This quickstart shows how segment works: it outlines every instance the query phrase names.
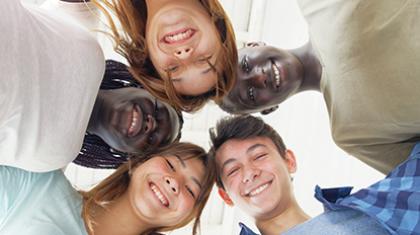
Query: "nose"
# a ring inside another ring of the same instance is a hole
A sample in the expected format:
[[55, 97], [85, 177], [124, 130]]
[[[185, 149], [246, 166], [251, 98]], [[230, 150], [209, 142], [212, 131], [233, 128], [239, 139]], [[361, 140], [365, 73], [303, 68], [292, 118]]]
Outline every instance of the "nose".
[[245, 183], [253, 182], [255, 179], [255, 178], [259, 176], [261, 172], [259, 169], [252, 166], [248, 166], [250, 167], [244, 167], [244, 173], [242, 182]]
[[144, 132], [147, 133], [153, 132], [156, 128], [157, 127], [157, 123], [155, 119], [152, 115], [148, 114], [146, 118], [144, 128]]
[[252, 80], [252, 84], [256, 87], [261, 88], [265, 88], [267, 85], [267, 77], [263, 69], [259, 70], [261, 71], [257, 71], [257, 73], [253, 76]]
[[178, 58], [179, 59], [183, 60], [189, 58], [193, 52], [193, 48], [189, 46], [187, 47], [182, 47], [176, 48], [174, 52], [174, 56]]
[[169, 187], [172, 192], [176, 194], [180, 193], [179, 192], [179, 185], [178, 181], [175, 178], [168, 176], [166, 177], [165, 178], [165, 182]]

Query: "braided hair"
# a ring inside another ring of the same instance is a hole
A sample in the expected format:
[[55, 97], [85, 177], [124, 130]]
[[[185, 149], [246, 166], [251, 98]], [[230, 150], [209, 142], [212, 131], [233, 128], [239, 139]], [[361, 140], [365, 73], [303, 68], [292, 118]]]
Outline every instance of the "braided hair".
[[[128, 153], [121, 152], [112, 148], [98, 136], [90, 133], [86, 132], [82, 147], [77, 157], [73, 162], [78, 165], [90, 168], [111, 169], [119, 168], [118, 167], [129, 159], [132, 155]], [[140, 89], [144, 89], [142, 85], [136, 81], [125, 64], [112, 60], [107, 60], [105, 73], [100, 86], [100, 90], [118, 89], [126, 87], [135, 87]], [[178, 110], [176, 110], [180, 123], [180, 129], [182, 128], [183, 122], [182, 113]], [[181, 137], [181, 133], [180, 131], [175, 141], [178, 141]]]

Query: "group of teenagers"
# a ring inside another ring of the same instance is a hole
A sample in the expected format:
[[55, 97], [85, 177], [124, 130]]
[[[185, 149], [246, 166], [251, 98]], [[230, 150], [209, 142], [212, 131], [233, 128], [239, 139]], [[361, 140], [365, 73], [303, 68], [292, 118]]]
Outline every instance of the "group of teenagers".
[[[113, 40], [115, 51], [124, 57], [125, 63], [106, 59], [99, 43], [79, 22], [63, 15], [61, 10], [23, 4], [18, 0], [6, 0], [0, 6], [0, 177], [0, 234], [15, 235], [99, 234], [104, 235], [158, 234], [177, 229], [192, 223], [192, 234], [198, 234], [201, 214], [215, 182], [220, 196], [228, 205], [237, 206], [254, 219], [258, 232], [241, 223], [240, 235], [311, 234], [420, 234], [420, 122], [420, 2], [415, 0], [372, 0], [368, 1], [324, 0], [296, 0], [308, 25], [310, 40], [300, 48], [286, 50], [252, 41], [237, 51], [234, 32], [229, 19], [218, 0], [47, 0], [62, 8], [96, 17], [91, 8], [99, 9], [107, 20], [107, 35]], [[323, 95], [330, 119], [332, 136], [336, 144], [346, 152], [386, 175], [384, 179], [355, 192], [349, 187], [323, 189], [316, 187], [314, 197], [323, 204], [325, 211], [312, 219], [307, 215], [294, 196], [292, 175], [296, 170], [296, 158], [292, 150], [288, 149], [278, 133], [261, 119], [250, 114], [259, 112], [268, 115], [277, 109], [279, 104], [296, 94], [308, 90], [319, 91]], [[232, 115], [219, 120], [216, 126], [209, 130], [211, 144], [209, 152], [197, 145], [180, 141], [183, 124], [182, 112], [195, 112], [204, 106], [211, 99], [222, 109]], [[85, 167], [116, 170], [89, 191], [75, 190], [62, 171], [71, 162]]]

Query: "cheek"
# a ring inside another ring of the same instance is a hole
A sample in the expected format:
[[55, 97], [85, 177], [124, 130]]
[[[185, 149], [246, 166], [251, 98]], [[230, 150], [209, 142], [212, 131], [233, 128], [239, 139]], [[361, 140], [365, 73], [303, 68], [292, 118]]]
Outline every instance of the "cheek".
[[184, 194], [180, 199], [180, 203], [178, 208], [178, 212], [180, 219], [181, 220], [189, 216], [189, 215], [194, 207], [195, 202], [193, 198], [189, 196]]
[[166, 68], [171, 64], [171, 57], [166, 54], [162, 51], [159, 49], [158, 48], [151, 50], [149, 48], [149, 53], [151, 61], [154, 66], [162, 78], [166, 78], [167, 76], [166, 72], [163, 70]]
[[237, 175], [231, 177], [226, 180], [225, 179], [226, 185], [226, 189], [229, 195], [235, 196], [240, 194], [240, 189], [239, 187], [241, 182], [241, 178], [240, 173], [235, 174]]

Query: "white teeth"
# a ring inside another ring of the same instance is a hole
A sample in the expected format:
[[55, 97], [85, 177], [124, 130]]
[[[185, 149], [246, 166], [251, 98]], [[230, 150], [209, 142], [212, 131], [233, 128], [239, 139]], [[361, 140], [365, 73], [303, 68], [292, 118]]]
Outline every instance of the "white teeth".
[[151, 188], [154, 193], [165, 207], [166, 207], [170, 204], [169, 203], [167, 200], [160, 191], [155, 185], [151, 185]]
[[128, 130], [128, 134], [132, 133], [138, 124], [139, 114], [136, 109], [137, 108], [133, 108], [132, 114], [132, 118], [131, 123]]
[[272, 67], [272, 68], [274, 75], [276, 86], [279, 87], [280, 85], [281, 80], [280, 79], [280, 72], [276, 65], [273, 62]]
[[177, 42], [181, 40], [183, 40], [191, 36], [193, 32], [191, 29], [189, 29], [185, 31], [174, 35], [165, 36], [165, 40], [168, 42], [172, 43]]
[[268, 186], [269, 184], [267, 183], [261, 186], [256, 189], [252, 190], [249, 194], [249, 196], [254, 196], [260, 193], [265, 190]]

